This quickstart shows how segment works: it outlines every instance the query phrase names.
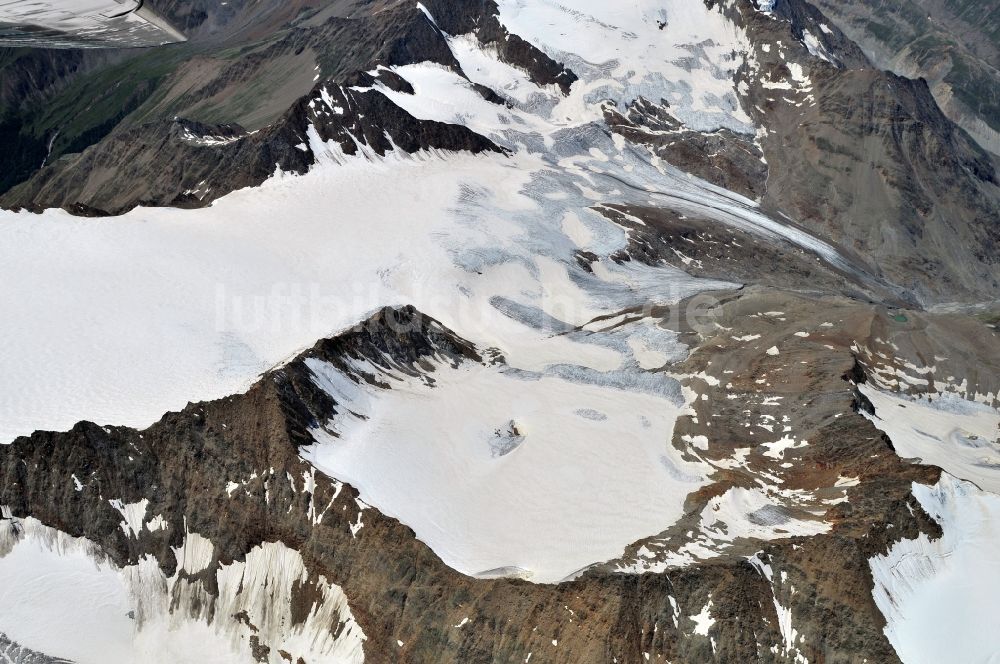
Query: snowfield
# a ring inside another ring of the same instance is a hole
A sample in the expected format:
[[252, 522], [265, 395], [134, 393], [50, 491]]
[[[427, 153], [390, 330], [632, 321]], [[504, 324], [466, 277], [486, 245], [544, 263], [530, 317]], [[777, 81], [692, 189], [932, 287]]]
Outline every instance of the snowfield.
[[689, 411], [678, 382], [665, 376], [656, 381], [642, 381], [640, 372], [602, 373], [569, 366], [537, 373], [477, 365], [439, 366], [431, 375], [433, 384], [383, 368], [361, 367], [392, 386], [388, 391], [355, 383], [326, 363], [312, 362], [316, 383], [349, 408], [327, 425], [339, 438], [317, 430], [317, 443], [303, 453], [319, 469], [358, 488], [364, 501], [405, 522], [450, 566], [470, 575], [495, 575], [500, 569], [537, 582], [558, 582], [593, 563], [617, 556], [628, 543], [657, 532], [682, 516], [685, 496], [705, 484], [709, 465], [685, 461], [671, 443], [675, 418]]
[[[0, 361], [0, 442], [41, 429], [65, 430], [81, 419], [142, 427], [191, 401], [211, 399], [242, 391], [262, 372], [385, 305], [412, 304], [482, 347], [497, 346], [511, 356], [524, 335], [513, 320], [495, 327], [495, 297], [556, 311], [555, 317], [571, 325], [651, 301], [671, 301], [722, 285], [697, 281], [674, 269], [618, 264], [607, 257], [625, 246], [625, 231], [589, 208], [597, 202], [664, 206], [803, 247], [839, 268], [853, 270], [834, 248], [758, 212], [756, 203], [682, 173], [606, 132], [597, 103], [584, 99], [588, 113], [567, 116], [555, 109], [556, 92], [536, 86], [467, 37], [448, 38], [454, 53], [482, 81], [524, 104], [510, 108], [485, 102], [458, 74], [427, 63], [395, 69], [413, 85], [416, 95], [401, 94], [378, 84], [373, 88], [418, 118], [464, 124], [514, 151], [513, 156], [426, 153], [347, 157], [336, 144], [324, 145], [311, 127], [306, 128], [318, 164], [302, 177], [278, 174], [258, 188], [235, 192], [203, 210], [141, 209], [96, 223], [54, 209], [39, 215], [0, 212], [0, 295], [8, 318]], [[602, 9], [598, 3], [581, 2], [580, 15], [541, 1], [533, 5], [563, 27], [596, 30], [572, 41], [581, 47], [626, 33], [640, 35], [620, 56], [643, 65], [610, 69], [614, 88], [651, 80], [666, 94], [665, 76], [676, 73], [670, 58], [707, 39], [729, 52], [741, 39], [718, 12], [667, 2], [668, 29], [659, 30], [660, 11], [643, 1], [633, 9]], [[527, 10], [518, 3], [504, 2], [502, 19], [529, 39]], [[722, 85], [724, 70], [682, 79], [693, 87]], [[579, 249], [599, 254], [592, 275], [579, 268], [573, 254]], [[647, 54], [639, 47], [654, 39], [662, 51]], [[582, 53], [598, 62], [613, 53]]]
[[1000, 495], [1000, 412], [984, 404], [973, 402], [951, 393], [934, 394], [931, 398], [912, 398], [876, 389], [863, 383], [859, 388], [875, 407], [875, 414], [871, 419], [875, 426], [889, 435], [900, 457], [919, 459], [922, 463], [939, 466], [956, 477], [973, 482], [982, 489]]

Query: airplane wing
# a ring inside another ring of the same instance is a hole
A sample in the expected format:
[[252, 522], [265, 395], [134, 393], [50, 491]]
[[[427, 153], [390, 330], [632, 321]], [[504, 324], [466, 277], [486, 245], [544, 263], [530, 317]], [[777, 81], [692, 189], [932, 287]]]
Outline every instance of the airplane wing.
[[145, 0], [0, 0], [0, 47], [19, 46], [50, 48], [123, 48], [156, 46], [187, 40], [182, 34], [145, 4]]

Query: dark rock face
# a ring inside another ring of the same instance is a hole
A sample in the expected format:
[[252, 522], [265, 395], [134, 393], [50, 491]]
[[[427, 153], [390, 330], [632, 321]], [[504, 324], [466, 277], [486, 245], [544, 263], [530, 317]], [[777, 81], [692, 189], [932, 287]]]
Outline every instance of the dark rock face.
[[[372, 16], [361, 3], [283, 2], [211, 2], [179, 0], [159, 3], [158, 10], [188, 32], [192, 42], [146, 51], [8, 51], [0, 60], [0, 125], [22, 150], [0, 156], [5, 180], [0, 181], [0, 194], [63, 155], [74, 155], [122, 130], [140, 131], [151, 123], [155, 127], [179, 117], [214, 124], [237, 123], [256, 130], [282, 118], [293, 104], [315, 86], [314, 66], [321, 65], [325, 76], [335, 77], [369, 69], [374, 62], [450, 59], [450, 54], [413, 6]], [[64, 199], [57, 206], [113, 209], [112, 201], [81, 201]], [[9, 203], [26, 207], [52, 206], [50, 199], [31, 201], [29, 192]], [[132, 186], [141, 188], [140, 173], [134, 173]], [[360, 10], [354, 19], [347, 18], [355, 8]], [[74, 161], [59, 168], [72, 170]]]
[[[229, 38], [253, 37], [253, 26], [260, 26], [257, 36], [274, 31], [308, 6], [323, 3], [232, 0], [225, 3], [202, 0], [150, 0], [147, 4], [184, 32], [195, 43], [175, 45], [161, 49], [88, 49], [82, 50], [20, 49], [0, 48], [0, 131], [5, 149], [0, 155], [0, 194], [28, 178], [42, 167], [63, 155], [78, 153], [102, 140], [121, 124], [133, 124], [127, 118], [144, 105], [169, 74], [184, 60], [206, 54], [205, 40], [210, 40], [221, 48], [221, 42]], [[252, 61], [246, 60], [242, 69], [252, 68]], [[171, 117], [165, 109], [161, 119]]]
[[381, 156], [397, 148], [410, 153], [426, 148], [501, 152], [500, 148], [465, 127], [415, 119], [376, 91], [362, 92], [320, 84], [311, 97], [300, 101], [277, 123], [252, 135], [235, 125], [214, 126], [186, 121], [169, 121], [123, 130], [94, 148], [43, 171], [29, 182], [8, 195], [7, 201], [30, 201], [23, 206], [31, 210], [65, 206], [76, 212], [92, 216], [120, 214], [139, 205], [201, 207], [237, 189], [258, 185], [278, 171], [304, 174], [316, 160], [310, 140], [303, 128], [312, 127], [322, 141], [334, 141], [347, 156], [366, 150]]
[[997, 253], [1000, 229], [994, 220], [1000, 201], [995, 172], [987, 156], [940, 114], [923, 84], [872, 72], [850, 72], [831, 76], [815, 75], [817, 105], [802, 113], [797, 124], [776, 125], [787, 128], [765, 142], [765, 152], [779, 141], [785, 142], [773, 158], [766, 201], [868, 258], [885, 276], [933, 299], [955, 293], [992, 293], [999, 287]]
[[442, 30], [453, 35], [473, 33], [484, 46], [496, 48], [502, 60], [514, 64], [528, 73], [534, 82], [540, 85], [557, 84], [566, 94], [577, 78], [573, 72], [532, 46], [520, 37], [509, 33], [498, 20], [498, 10], [495, 0], [487, 0], [477, 3], [457, 3], [446, 0], [432, 0], [426, 4]]
[[106, 118], [97, 118], [74, 129], [62, 126], [51, 126], [39, 117], [42, 108], [46, 106], [58, 95], [66, 91], [73, 81], [97, 69], [109, 66], [126, 58], [125, 54], [94, 50], [80, 51], [0, 48], [0, 140], [5, 148], [0, 155], [0, 193], [25, 180], [45, 164], [53, 152], [58, 155], [64, 144], [77, 144], [82, 148], [104, 137], [111, 129]]
[[825, 15], [811, 2], [802, 0], [788, 0], [775, 3], [775, 14], [787, 23], [792, 35], [798, 42], [805, 43], [807, 33], [817, 44], [823, 55], [829, 57], [836, 66], [849, 69], [862, 69], [871, 67], [871, 63], [861, 48], [834, 25], [830, 25]]
[[[719, 558], [658, 574], [624, 574], [615, 570], [630, 563], [631, 547], [622, 560], [595, 567], [577, 580], [553, 586], [508, 579], [470, 579], [448, 568], [403, 525], [369, 508], [363, 511], [364, 528], [352, 529], [358, 514], [357, 492], [317, 473], [312, 491], [301, 491], [282, 479], [312, 472], [297, 451], [314, 440], [310, 432], [342, 406], [317, 387], [303, 360], [313, 357], [347, 369], [351, 360], [363, 359], [433, 378], [433, 363], [483, 362], [478, 350], [414, 309], [386, 310], [354, 330], [322, 342], [290, 364], [267, 375], [246, 394], [190, 406], [142, 432], [83, 423], [66, 433], [37, 433], [0, 449], [0, 499], [15, 519], [33, 516], [50, 527], [95, 541], [117, 565], [135, 564], [142, 555], [153, 555], [167, 576], [177, 571], [171, 548], [181, 546], [186, 531], [200, 533], [216, 547], [207, 572], [196, 576], [210, 594], [217, 593], [212, 569], [244, 558], [257, 544], [279, 541], [302, 554], [312, 580], [320, 575], [340, 586], [367, 639], [364, 646], [366, 662], [523, 662], [530, 652], [543, 662], [642, 662], [646, 653], [673, 661], [789, 661], [797, 651], [811, 660], [898, 662], [882, 631], [882, 617], [872, 600], [868, 558], [921, 531], [939, 537], [936, 524], [920, 511], [908, 508], [911, 481], [936, 482], [937, 469], [905, 464], [866, 420], [850, 411], [853, 389], [844, 379], [856, 362], [845, 344], [854, 337], [851, 326], [872, 328], [873, 310], [841, 301], [820, 306], [818, 316], [848, 316], [848, 328], [829, 334], [831, 349], [787, 379], [778, 394], [799, 399], [787, 409], [812, 441], [793, 470], [782, 471], [789, 488], [828, 486], [840, 475], [860, 477], [847, 502], [829, 508], [830, 533], [768, 542], [741, 541]], [[721, 338], [705, 340], [682, 370], [722, 372], [732, 367], [749, 380], [779, 361], [744, 344], [732, 347]], [[715, 439], [745, 446], [739, 423], [742, 406], [708, 391], [712, 398], [697, 403], [700, 419], [683, 420], [680, 433], [695, 433], [714, 414]], [[108, 503], [113, 496], [127, 503], [148, 499], [147, 515], [161, 514], [167, 527], [130, 537], [120, 528], [121, 514]], [[687, 516], [675, 529], [682, 532], [712, 496], [748, 480], [735, 473], [721, 473], [715, 483], [688, 497]], [[773, 293], [733, 295], [723, 307], [721, 323], [776, 304]], [[788, 653], [773, 600], [795, 613], [795, 628], [804, 638]], [[779, 304], [801, 322], [818, 313], [809, 301], [794, 297]], [[761, 320], [759, 332], [793, 339], [786, 328]], [[297, 591], [305, 614], [311, 605], [310, 582]], [[760, 565], [784, 572], [782, 585], [772, 584]], [[766, 457], [754, 456], [746, 472], [769, 466]], [[707, 610], [713, 622], [698, 630], [694, 617]], [[724, 444], [712, 454], [727, 455]], [[257, 639], [262, 653], [271, 646]]]
[[204, 41], [226, 37], [244, 27], [250, 18], [256, 16], [259, 20], [267, 16], [272, 21], [286, 20], [304, 7], [314, 3], [296, 1], [281, 3], [270, 0], [255, 3], [244, 0], [231, 0], [223, 4], [206, 0], [150, 0], [150, 4], [173, 25], [193, 41]]

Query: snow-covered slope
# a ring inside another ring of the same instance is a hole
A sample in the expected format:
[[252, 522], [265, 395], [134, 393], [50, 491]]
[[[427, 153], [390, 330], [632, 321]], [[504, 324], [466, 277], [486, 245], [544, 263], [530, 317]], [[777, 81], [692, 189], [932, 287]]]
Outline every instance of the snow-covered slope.
[[929, 664], [946, 660], [990, 663], [1000, 658], [1000, 637], [992, 625], [1000, 589], [1000, 434], [1000, 411], [949, 392], [907, 398], [863, 384], [860, 389], [874, 407], [872, 422], [890, 437], [898, 455], [945, 469], [935, 486], [913, 483], [915, 501], [940, 525], [943, 535], [935, 540], [922, 533], [915, 539], [903, 539], [884, 554], [870, 560], [875, 585], [874, 597], [887, 622], [885, 632], [904, 664]]
[[1000, 594], [1000, 497], [944, 473], [935, 486], [913, 485], [913, 494], [920, 506], [940, 524], [944, 535], [934, 541], [922, 533], [918, 539], [900, 541], [886, 555], [873, 558], [870, 563], [875, 583], [874, 598], [887, 620], [886, 633], [904, 664], [932, 664], [947, 661], [993, 664], [1000, 656], [1000, 637], [995, 624], [997, 601]]

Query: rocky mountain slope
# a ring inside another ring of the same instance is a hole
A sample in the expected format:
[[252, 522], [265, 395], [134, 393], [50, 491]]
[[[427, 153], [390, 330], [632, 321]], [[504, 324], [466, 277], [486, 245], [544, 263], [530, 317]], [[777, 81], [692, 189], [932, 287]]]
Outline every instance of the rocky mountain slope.
[[822, 0], [816, 4], [830, 19], [866, 51], [878, 66], [912, 78], [925, 78], [943, 111], [988, 150], [1000, 155], [1000, 95], [995, 84], [1000, 70], [1000, 22], [992, 4], [975, 2], [944, 3], [933, 0], [908, 0], [878, 4], [877, 8], [861, 3], [839, 3]]
[[[469, 364], [502, 368], [502, 359], [480, 351], [416, 310], [385, 310], [353, 331], [326, 341], [264, 378], [245, 395], [190, 406], [143, 431], [83, 424], [64, 434], [38, 433], [2, 449], [6, 548], [16, 550], [65, 532], [59, 550], [87, 547], [109, 557], [101, 564], [128, 592], [116, 620], [136, 623], [140, 647], [162, 647], [171, 641], [163, 616], [207, 621], [213, 645], [263, 661], [331, 661], [404, 661], [522, 661], [531, 653], [542, 661], [641, 661], [645, 654], [670, 661], [819, 660], [823, 661], [896, 660], [870, 592], [871, 576], [866, 560], [921, 532], [940, 538], [941, 528], [911, 497], [911, 483], [936, 484], [940, 470], [908, 464], [864, 416], [865, 401], [855, 387], [872, 369], [859, 364], [851, 344], [867, 329], [892, 327], [884, 312], [843, 301], [826, 301], [822, 307], [797, 297], [761, 293], [733, 294], [718, 313], [720, 324], [781, 303], [792, 327], [810, 329], [824, 316], [840, 321], [819, 339], [797, 337], [767, 318], [752, 327], [765, 343], [777, 343], [789, 360], [716, 336], [705, 338], [676, 370], [689, 371], [708, 398], [681, 421], [679, 441], [713, 435], [706, 447], [689, 443], [687, 452], [718, 468], [716, 480], [685, 500], [685, 516], [672, 531], [634, 545], [621, 560], [606, 562], [561, 585], [538, 585], [519, 580], [466, 577], [448, 568], [403, 525], [368, 505], [355, 488], [329, 479], [301, 457], [316, 442], [315, 428], [357, 406], [331, 392], [318, 367], [334, 367], [352, 381], [386, 391], [401, 374], [429, 382]], [[742, 422], [766, 418], [768, 400], [781, 400], [794, 430], [810, 443], [776, 447], [748, 441]], [[781, 385], [722, 385], [704, 367], [715, 367], [718, 376], [785, 374]], [[929, 343], [922, 327], [942, 324], [930, 317], [892, 333], [895, 342]], [[714, 392], [754, 393], [758, 404], [748, 416]], [[759, 492], [763, 501], [750, 516], [729, 513], [737, 496]], [[669, 553], [690, 558], [673, 571], [638, 576], [627, 569], [656, 570]], [[144, 596], [135, 576], [158, 580], [162, 595]], [[38, 599], [24, 598], [25, 612], [49, 609]], [[746, 445], [741, 467], [725, 463]], [[790, 358], [806, 356], [810, 365], [800, 370]], [[304, 630], [312, 640], [308, 647], [294, 636]]]
[[988, 662], [1000, 646], [991, 624], [1000, 581], [994, 520], [1000, 517], [1000, 339], [998, 325], [1000, 189], [994, 157], [939, 108], [929, 84], [877, 69], [878, 58], [825, 3], [652, 0], [616, 5], [587, 0], [231, 2], [155, 2], [191, 39], [158, 51], [92, 54], [6, 53], [0, 61], [5, 144], [18, 145], [0, 214], [0, 295], [10, 311], [0, 355], [0, 659], [15, 662], [896, 662]]

